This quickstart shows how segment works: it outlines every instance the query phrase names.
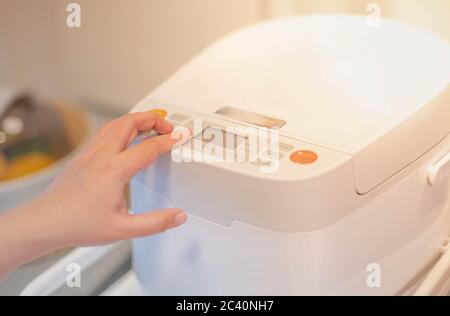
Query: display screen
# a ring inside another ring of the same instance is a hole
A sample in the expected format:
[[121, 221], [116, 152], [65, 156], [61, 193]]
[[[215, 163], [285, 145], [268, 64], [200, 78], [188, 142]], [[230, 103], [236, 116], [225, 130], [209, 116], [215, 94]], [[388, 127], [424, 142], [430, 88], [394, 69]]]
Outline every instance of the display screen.
[[215, 113], [232, 119], [258, 126], [269, 128], [280, 128], [286, 124], [286, 121], [279, 119], [267, 116], [252, 112], [239, 109], [232, 107], [223, 107], [218, 110]]
[[194, 138], [200, 140], [206, 144], [210, 144], [221, 147], [231, 149], [235, 149], [239, 146], [245, 142], [246, 136], [239, 135], [225, 131], [225, 130], [209, 126], [202, 131], [203, 132], [199, 134]]

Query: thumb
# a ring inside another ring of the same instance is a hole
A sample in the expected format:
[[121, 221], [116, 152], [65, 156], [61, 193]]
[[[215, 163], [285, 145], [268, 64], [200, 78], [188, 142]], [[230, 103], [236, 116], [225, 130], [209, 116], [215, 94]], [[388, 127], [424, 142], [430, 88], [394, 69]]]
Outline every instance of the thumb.
[[183, 224], [187, 221], [187, 213], [179, 209], [163, 209], [165, 210], [154, 211], [136, 215], [128, 214], [125, 220], [121, 221], [123, 226], [125, 224], [124, 230], [127, 234], [126, 238], [133, 238], [146, 236], [160, 233], [179, 226]]

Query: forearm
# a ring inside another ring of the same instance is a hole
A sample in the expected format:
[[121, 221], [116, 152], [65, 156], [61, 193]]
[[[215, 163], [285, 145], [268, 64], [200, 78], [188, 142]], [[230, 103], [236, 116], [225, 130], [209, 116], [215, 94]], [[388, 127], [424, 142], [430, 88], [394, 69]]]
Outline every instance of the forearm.
[[0, 216], [0, 279], [4, 278], [9, 273], [19, 266], [51, 252], [58, 247], [54, 239], [52, 241], [52, 229], [46, 219], [39, 216], [41, 209], [47, 207], [44, 199], [37, 200], [1, 215]]

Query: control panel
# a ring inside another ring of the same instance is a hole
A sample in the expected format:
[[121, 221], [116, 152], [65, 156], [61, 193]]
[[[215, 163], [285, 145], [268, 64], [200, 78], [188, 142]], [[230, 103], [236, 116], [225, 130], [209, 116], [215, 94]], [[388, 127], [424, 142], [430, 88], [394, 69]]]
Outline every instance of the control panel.
[[[319, 145], [303, 141], [300, 136], [284, 134], [281, 127], [285, 122], [281, 120], [258, 114], [227, 107], [227, 112], [222, 107], [214, 113], [200, 113], [151, 100], [144, 100], [135, 108], [134, 112], [150, 111], [159, 115], [174, 125], [175, 132], [184, 129], [189, 129], [191, 137], [184, 145], [174, 149], [171, 154], [175, 162], [202, 162], [255, 175], [289, 178], [303, 176], [307, 177], [322, 171], [324, 167], [339, 163], [349, 158], [348, 156]], [[155, 132], [150, 132], [142, 135], [147, 138], [156, 136]], [[264, 121], [274, 128], [258, 123]], [[248, 118], [252, 120], [250, 124]]]

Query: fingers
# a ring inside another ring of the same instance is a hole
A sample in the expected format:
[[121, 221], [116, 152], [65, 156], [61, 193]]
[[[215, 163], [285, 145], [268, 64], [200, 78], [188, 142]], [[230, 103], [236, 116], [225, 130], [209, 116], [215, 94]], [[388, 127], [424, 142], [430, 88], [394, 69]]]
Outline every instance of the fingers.
[[157, 114], [149, 112], [142, 112], [140, 113], [135, 113], [129, 114], [123, 117], [119, 123], [121, 124], [120, 128], [115, 129], [116, 134], [114, 132], [111, 134], [118, 136], [118, 139], [124, 141], [125, 149], [139, 133], [142, 132], [153, 130], [161, 134], [166, 134], [171, 132], [173, 128], [172, 125]]
[[156, 234], [179, 226], [183, 224], [187, 221], [187, 214], [179, 209], [166, 209], [161, 211], [150, 212], [138, 215], [131, 215], [127, 214], [124, 219], [120, 220], [121, 229], [125, 234], [124, 238], [128, 239]]
[[143, 141], [140, 143], [119, 154], [117, 163], [122, 168], [126, 181], [133, 177], [137, 172], [145, 168], [158, 158], [158, 156], [169, 152], [175, 144], [179, 143], [179, 138], [172, 134], [165, 134]]
[[103, 143], [101, 148], [104, 148], [111, 152], [120, 152], [126, 149], [137, 135], [141, 132], [154, 130], [161, 134], [166, 134], [171, 132], [173, 128], [171, 124], [155, 113], [145, 112], [141, 112], [139, 113], [134, 113], [126, 115], [111, 122], [101, 129], [97, 136], [95, 138]]

